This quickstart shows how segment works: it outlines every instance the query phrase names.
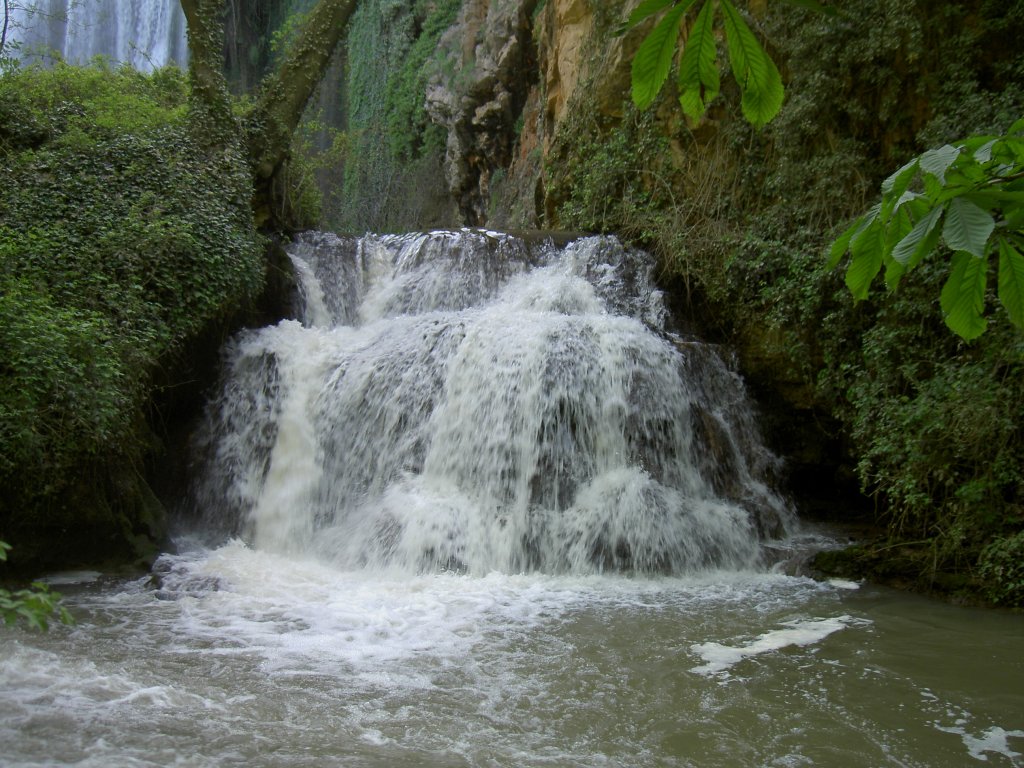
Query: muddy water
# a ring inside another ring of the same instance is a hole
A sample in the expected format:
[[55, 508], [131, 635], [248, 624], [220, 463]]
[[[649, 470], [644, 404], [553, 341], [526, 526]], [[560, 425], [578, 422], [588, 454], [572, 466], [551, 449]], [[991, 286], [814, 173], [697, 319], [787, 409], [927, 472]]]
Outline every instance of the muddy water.
[[408, 575], [346, 570], [257, 552], [236, 541], [220, 548], [165, 558], [163, 586], [81, 573], [57, 580], [88, 582], [60, 585], [79, 624], [43, 635], [15, 629], [0, 633], [0, 737], [4, 765], [369, 766], [904, 766], [1024, 765], [1024, 624], [1019, 616], [960, 608], [876, 588], [763, 573], [706, 574], [698, 578], [519, 575]]

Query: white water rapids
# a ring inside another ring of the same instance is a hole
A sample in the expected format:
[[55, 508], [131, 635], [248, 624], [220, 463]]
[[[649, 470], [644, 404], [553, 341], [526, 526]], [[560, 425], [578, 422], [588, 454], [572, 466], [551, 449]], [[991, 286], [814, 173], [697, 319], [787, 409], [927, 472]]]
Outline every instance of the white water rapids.
[[773, 564], [794, 548], [792, 515], [769, 483], [777, 461], [762, 447], [740, 380], [712, 347], [673, 334], [645, 256], [602, 237], [577, 241], [563, 249], [492, 233], [447, 232], [350, 240], [309, 234], [291, 248], [303, 296], [296, 319], [242, 335], [226, 351], [224, 380], [197, 445], [198, 480], [176, 544], [144, 579], [86, 572], [49, 576], [79, 623], [41, 634], [14, 627], [0, 631], [0, 764], [17, 768], [138, 766], [584, 768], [798, 768], [961, 768], [966, 765], [1024, 766], [1024, 631], [1019, 616], [958, 608], [856, 584], [786, 575]]
[[232, 347], [223, 394], [212, 407], [198, 507], [264, 551], [310, 554], [343, 568], [396, 567], [412, 573], [442, 569], [473, 573], [533, 571], [579, 573], [619, 570], [682, 573], [711, 568], [747, 569], [760, 564], [762, 535], [783, 536], [792, 514], [766, 483], [775, 459], [761, 446], [741, 382], [712, 347], [665, 333], [663, 299], [650, 280], [651, 259], [608, 238], [585, 238], [561, 248], [499, 234], [466, 230], [344, 240], [316, 233], [291, 249], [302, 291], [301, 321], [287, 321], [245, 336]]

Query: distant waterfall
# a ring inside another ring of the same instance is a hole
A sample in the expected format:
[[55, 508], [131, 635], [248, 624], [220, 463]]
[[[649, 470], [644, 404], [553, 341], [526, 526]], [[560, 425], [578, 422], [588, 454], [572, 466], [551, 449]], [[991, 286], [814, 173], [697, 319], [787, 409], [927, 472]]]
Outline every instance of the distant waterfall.
[[268, 551], [315, 556], [343, 567], [394, 567], [410, 571], [449, 569], [473, 573], [534, 571], [582, 573], [608, 571], [676, 572], [757, 566], [762, 539], [783, 534], [791, 513], [765, 480], [775, 460], [759, 440], [742, 383], [711, 346], [666, 333], [663, 300], [651, 282], [651, 257], [608, 238], [585, 238], [561, 248], [496, 233], [464, 231], [341, 240], [331, 235], [308, 234], [290, 249], [302, 292], [299, 318], [241, 336], [229, 350], [223, 392], [210, 408], [201, 454], [205, 469], [194, 502], [212, 525]]
[[13, 5], [9, 36], [12, 48], [19, 57], [26, 61], [49, 61], [54, 51], [70, 63], [83, 65], [98, 54], [145, 71], [171, 63], [184, 64], [188, 56], [185, 19], [178, 0], [24, 0]]

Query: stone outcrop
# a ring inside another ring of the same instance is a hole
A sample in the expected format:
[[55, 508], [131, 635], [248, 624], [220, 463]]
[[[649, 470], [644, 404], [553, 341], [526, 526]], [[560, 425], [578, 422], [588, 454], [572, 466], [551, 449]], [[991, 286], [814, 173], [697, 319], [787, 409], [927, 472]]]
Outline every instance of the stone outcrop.
[[638, 31], [619, 37], [610, 32], [610, 22], [620, 22], [638, 0], [631, 0], [619, 8], [605, 8], [590, 0], [466, 0], [458, 21], [440, 40], [441, 61], [431, 78], [425, 103], [432, 120], [447, 130], [445, 170], [448, 186], [466, 224], [512, 227], [552, 226], [553, 203], [547, 199], [544, 168], [560, 126], [579, 106], [583, 94], [589, 110], [594, 105], [599, 114], [613, 120], [622, 117], [623, 98], [628, 98], [631, 58], [642, 36]]
[[532, 19], [538, 0], [466, 0], [457, 24], [443, 36], [439, 46], [443, 55], [439, 69], [431, 79], [426, 95], [426, 108], [433, 121], [447, 129], [445, 172], [450, 191], [466, 224], [479, 225], [486, 223], [491, 178], [496, 170], [509, 166], [518, 130], [516, 123], [522, 111], [530, 85], [536, 81], [536, 55], [532, 32]]

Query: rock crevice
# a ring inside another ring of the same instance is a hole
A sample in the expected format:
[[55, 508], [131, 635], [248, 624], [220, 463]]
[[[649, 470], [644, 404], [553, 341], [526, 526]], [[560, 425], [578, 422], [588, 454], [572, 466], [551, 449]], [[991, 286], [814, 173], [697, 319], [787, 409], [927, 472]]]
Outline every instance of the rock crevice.
[[467, 0], [455, 25], [445, 33], [439, 44], [440, 65], [426, 88], [426, 108], [433, 122], [447, 129], [445, 173], [449, 188], [465, 224], [477, 226], [486, 223], [492, 177], [498, 169], [506, 168], [511, 162], [518, 133], [517, 122], [522, 114], [530, 86], [536, 82], [536, 48], [533, 37], [533, 17], [539, 0]]

